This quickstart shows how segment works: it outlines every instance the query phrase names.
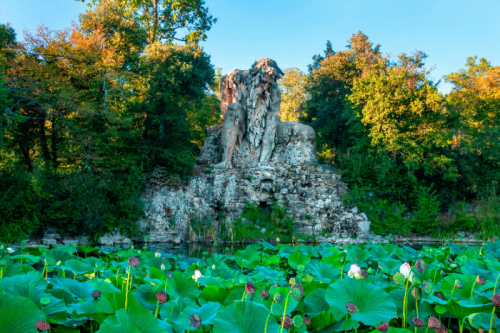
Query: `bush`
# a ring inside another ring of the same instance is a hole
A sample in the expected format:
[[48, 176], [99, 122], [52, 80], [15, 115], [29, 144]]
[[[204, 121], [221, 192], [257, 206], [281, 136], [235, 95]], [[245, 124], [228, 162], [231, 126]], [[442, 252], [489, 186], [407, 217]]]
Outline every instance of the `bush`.
[[405, 205], [397, 201], [396, 202], [392, 202], [387, 199], [378, 198], [369, 188], [358, 188], [354, 188], [348, 192], [344, 199], [345, 203], [351, 207], [357, 206], [360, 211], [365, 213], [371, 222], [370, 229], [376, 234], [382, 234], [386, 233], [397, 234], [405, 234], [410, 232], [408, 225], [408, 221], [403, 217], [406, 210]]
[[38, 193], [36, 193], [31, 177], [21, 170], [14, 169], [8, 170], [0, 170], [0, 242], [13, 243], [20, 241], [36, 231], [40, 225], [38, 218]]

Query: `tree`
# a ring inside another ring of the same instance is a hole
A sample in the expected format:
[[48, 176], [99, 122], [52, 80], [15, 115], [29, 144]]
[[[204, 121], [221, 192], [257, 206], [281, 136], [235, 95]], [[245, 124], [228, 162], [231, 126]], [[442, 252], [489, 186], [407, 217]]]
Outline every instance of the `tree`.
[[380, 45], [373, 45], [365, 34], [359, 31], [357, 34], [353, 34], [348, 42], [348, 49], [344, 51], [334, 52], [331, 47], [332, 43], [328, 42], [324, 57], [318, 55], [313, 57], [314, 63], [309, 66], [310, 73], [307, 79], [306, 90], [309, 97], [305, 104], [304, 110], [301, 117], [302, 121], [312, 126], [316, 130], [318, 141], [318, 152], [320, 159], [332, 163], [335, 155], [346, 151], [363, 137], [362, 128], [357, 118], [351, 114], [351, 107], [348, 97], [351, 91], [354, 80], [359, 77], [373, 65], [378, 64], [383, 67], [386, 60], [380, 55]]
[[306, 78], [305, 74], [297, 68], [287, 68], [283, 70], [285, 74], [278, 82], [281, 92], [281, 96], [280, 117], [282, 121], [293, 121], [297, 122], [302, 113], [303, 107], [307, 97], [305, 88]]

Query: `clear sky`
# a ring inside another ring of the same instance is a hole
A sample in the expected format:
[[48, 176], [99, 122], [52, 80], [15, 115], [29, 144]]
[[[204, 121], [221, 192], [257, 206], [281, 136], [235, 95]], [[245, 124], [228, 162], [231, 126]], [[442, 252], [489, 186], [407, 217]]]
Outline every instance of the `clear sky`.
[[[248, 69], [255, 60], [264, 57], [274, 58], [282, 68], [293, 67], [306, 71], [313, 55], [323, 51], [327, 40], [332, 41], [334, 51], [344, 50], [350, 36], [359, 30], [368, 35], [372, 42], [382, 44], [382, 52], [395, 56], [400, 53], [410, 53], [418, 48], [429, 55], [427, 65], [436, 67], [431, 76], [436, 80], [449, 73], [463, 68], [467, 57], [476, 55], [487, 59], [494, 65], [500, 65], [500, 0], [299, 0], [205, 0], [211, 12], [218, 20], [208, 35], [208, 40], [203, 43], [206, 52], [211, 55], [213, 63], [226, 73], [234, 69]], [[87, 9], [86, 3], [69, 0], [0, 0], [0, 23], [10, 22], [19, 34], [26, 29], [35, 30], [38, 25], [43, 23], [51, 29], [62, 29], [78, 19], [79, 13]], [[441, 91], [448, 92], [450, 87], [442, 83], [440, 87]]]

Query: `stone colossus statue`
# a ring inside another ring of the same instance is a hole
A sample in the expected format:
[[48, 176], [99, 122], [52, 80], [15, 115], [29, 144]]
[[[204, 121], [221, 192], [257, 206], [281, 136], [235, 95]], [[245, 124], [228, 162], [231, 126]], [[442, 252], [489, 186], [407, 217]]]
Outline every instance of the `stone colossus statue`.
[[[309, 126], [294, 122], [282, 123], [279, 117], [281, 94], [277, 82], [284, 74], [273, 59], [263, 58], [254, 63], [249, 70], [234, 70], [221, 79], [221, 107], [224, 121], [221, 130], [222, 161], [214, 165], [214, 168], [226, 169], [231, 167], [233, 155], [238, 146], [240, 150], [240, 155], [245, 155], [246, 160], [253, 160], [255, 165], [266, 165], [270, 159], [276, 143], [288, 145], [289, 143], [306, 144], [313, 148], [301, 159], [306, 160], [315, 159], [314, 130]], [[291, 158], [301, 160], [300, 155]], [[302, 150], [298, 149], [299, 155]]]

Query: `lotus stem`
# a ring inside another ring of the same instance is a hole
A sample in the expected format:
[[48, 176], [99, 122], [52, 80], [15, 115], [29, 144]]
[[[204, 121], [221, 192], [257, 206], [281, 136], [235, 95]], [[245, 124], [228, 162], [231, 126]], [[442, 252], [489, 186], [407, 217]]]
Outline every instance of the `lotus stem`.
[[344, 267], [346, 262], [345, 260], [342, 266], [340, 279], [343, 279], [343, 275]]
[[286, 310], [290, 293], [288, 293], [287, 296], [285, 304], [283, 316], [281, 325], [281, 329], [280, 333], [284, 332], [283, 331], [285, 318], [286, 314]]
[[245, 297], [246, 291], [244, 291], [241, 301], [243, 301], [244, 297]]
[[404, 300], [403, 303], [403, 322], [402, 324], [403, 328], [406, 328], [406, 311], [407, 295], [409, 279], [409, 276], [406, 281], [405, 290]]
[[[452, 299], [453, 294], [455, 289], [455, 285], [457, 284], [455, 284], [452, 290], [452, 293], [451, 293], [449, 301], [453, 300]], [[452, 316], [450, 312], [448, 324], [448, 327], [450, 327], [451, 319]]]
[[[491, 314], [490, 325], [490, 329], [489, 331], [490, 333], [493, 332], [492, 330], [494, 318], [495, 310], [496, 310], [495, 306], [493, 306], [492, 315]], [[496, 288], [498, 283], [499, 277], [500, 279], [500, 274], [499, 274], [496, 279], [494, 287], [493, 295], [495, 295], [496, 291]]]
[[180, 298], [178, 297], [175, 301], [171, 309], [171, 311], [169, 320], [170, 324], [172, 324], [172, 320], [171, 322], [173, 312], [173, 308], [174, 308], [176, 304], [178, 299]]
[[3, 278], [3, 265], [0, 269], [0, 279]]
[[129, 287], [128, 287], [130, 279], [130, 268], [128, 268], [127, 271], [128, 276], [127, 278], [126, 295], [125, 306], [125, 310], [127, 310], [128, 301], [128, 297]]
[[271, 313], [272, 309], [272, 305], [273, 306], [275, 302], [273, 298], [273, 301], [271, 305], [269, 313], [266, 320], [265, 329], [264, 333], [267, 333], [267, 329], [268, 323], [269, 318], [272, 312]]
[[475, 280], [471, 289], [471, 300], [473, 300], [473, 293], [476, 282]]
[[419, 300], [415, 299], [416, 306], [416, 310], [417, 318], [419, 318], [418, 307], [418, 301]]
[[157, 318], [159, 307], [159, 299], [157, 302], [157, 305], [155, 313], [155, 317]]
[[435, 275], [434, 273], [433, 284], [434, 285], [435, 285], [435, 281], [437, 273], [436, 265], [437, 257], [437, 255], [434, 262]]

